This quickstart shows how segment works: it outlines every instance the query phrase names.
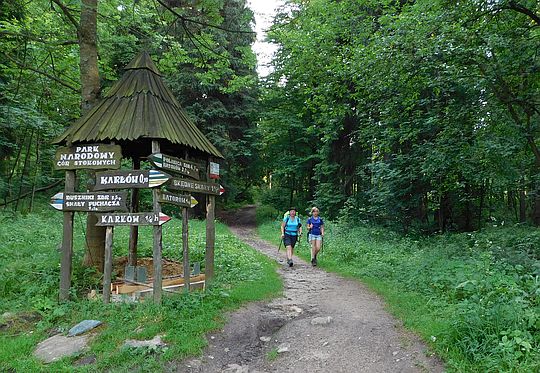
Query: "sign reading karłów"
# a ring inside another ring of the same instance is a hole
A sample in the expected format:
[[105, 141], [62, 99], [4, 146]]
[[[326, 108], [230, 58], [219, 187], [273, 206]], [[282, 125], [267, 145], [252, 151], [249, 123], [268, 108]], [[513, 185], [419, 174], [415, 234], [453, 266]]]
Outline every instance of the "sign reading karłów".
[[67, 193], [59, 192], [51, 198], [51, 204], [55, 209], [65, 211], [73, 211], [90, 212], [99, 211], [103, 212], [108, 211], [129, 211], [126, 204], [127, 198], [127, 192], [100, 192], [78, 193]]
[[102, 144], [95, 144], [91, 145], [84, 145], [68, 147], [59, 147], [57, 150], [55, 155], [54, 168], [58, 170], [93, 169], [116, 169], [120, 168], [122, 155], [121, 152], [121, 147], [118, 145]]
[[167, 185], [168, 189], [185, 191], [206, 194], [222, 195], [225, 191], [221, 185], [213, 183], [209, 183], [180, 178], [172, 178]]
[[187, 207], [191, 208], [195, 206], [198, 202], [194, 197], [188, 194], [177, 194], [161, 191], [159, 194], [159, 202], [171, 204], [183, 207]]
[[151, 188], [156, 187], [164, 183], [170, 179], [170, 175], [157, 170], [118, 170], [114, 171], [96, 172], [96, 183], [93, 190], [121, 189], [124, 188]]
[[199, 178], [199, 166], [195, 163], [161, 153], [154, 153], [149, 156], [148, 159], [154, 166], [159, 168], [165, 170], [177, 173], [191, 177], [198, 180]]
[[126, 225], [130, 226], [141, 225], [151, 225], [156, 226], [161, 225], [169, 221], [172, 218], [162, 213], [146, 212], [140, 213], [116, 213], [100, 214], [96, 214], [98, 221], [95, 226], [115, 226]]

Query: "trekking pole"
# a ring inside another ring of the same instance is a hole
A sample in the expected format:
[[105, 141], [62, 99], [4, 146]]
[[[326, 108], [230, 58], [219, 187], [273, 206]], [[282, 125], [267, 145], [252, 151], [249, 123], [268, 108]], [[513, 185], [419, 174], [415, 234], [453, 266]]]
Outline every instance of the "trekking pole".
[[322, 254], [324, 246], [324, 236], [321, 236], [321, 251], [320, 249], [321, 254]]
[[279, 253], [281, 246], [283, 242], [283, 238], [280, 237], [280, 243], [278, 247], [278, 253]]

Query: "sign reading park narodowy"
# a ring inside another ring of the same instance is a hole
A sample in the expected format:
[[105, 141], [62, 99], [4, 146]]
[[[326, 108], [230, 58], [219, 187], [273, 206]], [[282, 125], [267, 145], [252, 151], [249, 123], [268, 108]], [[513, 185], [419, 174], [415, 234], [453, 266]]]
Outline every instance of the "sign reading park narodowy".
[[156, 226], [161, 225], [169, 221], [172, 218], [162, 213], [146, 212], [141, 213], [118, 213], [96, 214], [98, 221], [95, 226], [117, 226], [124, 225], [122, 226], [149, 225]]
[[172, 178], [167, 186], [169, 189], [176, 190], [186, 191], [205, 194], [210, 194], [219, 195], [223, 194], [225, 190], [221, 185], [213, 183], [209, 183], [180, 178]]
[[120, 168], [122, 155], [121, 152], [121, 147], [118, 145], [102, 144], [95, 144], [91, 145], [84, 145], [68, 147], [59, 147], [57, 150], [55, 155], [54, 168], [58, 170], [93, 169], [116, 169]]
[[195, 163], [191, 162], [171, 156], [161, 153], [154, 153], [149, 156], [148, 159], [154, 166], [164, 170], [177, 173], [191, 177], [198, 180], [199, 178], [199, 166]]
[[188, 194], [176, 194], [163, 191], [160, 191], [159, 196], [159, 202], [164, 203], [172, 204], [178, 206], [191, 208], [195, 206], [199, 202], [195, 198]]
[[164, 183], [170, 179], [170, 176], [158, 170], [117, 170], [113, 171], [96, 172], [96, 183], [93, 190], [121, 189], [126, 188], [151, 188], [156, 187]]
[[67, 193], [59, 192], [51, 198], [51, 204], [56, 210], [69, 211], [92, 212], [96, 211], [100, 212], [113, 211], [129, 211], [126, 204], [127, 198], [127, 192], [100, 192], [78, 193]]

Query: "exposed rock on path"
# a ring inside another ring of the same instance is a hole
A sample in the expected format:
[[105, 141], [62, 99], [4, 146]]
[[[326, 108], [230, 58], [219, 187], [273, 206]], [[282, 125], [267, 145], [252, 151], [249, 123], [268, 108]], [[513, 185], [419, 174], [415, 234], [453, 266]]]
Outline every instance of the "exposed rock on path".
[[445, 368], [436, 357], [428, 356], [425, 347], [415, 335], [404, 330], [401, 324], [384, 310], [384, 303], [360, 282], [343, 278], [323, 271], [295, 257], [295, 266], [291, 268], [284, 266], [284, 250], [278, 254], [276, 247], [256, 236], [254, 208], [245, 208], [237, 214], [224, 217], [234, 234], [253, 247], [281, 263], [280, 273], [284, 282], [284, 296], [267, 303], [251, 304], [231, 314], [223, 332], [209, 336], [209, 346], [201, 358], [185, 361], [171, 367], [170, 371], [189, 372], [324, 372], [442, 372]]

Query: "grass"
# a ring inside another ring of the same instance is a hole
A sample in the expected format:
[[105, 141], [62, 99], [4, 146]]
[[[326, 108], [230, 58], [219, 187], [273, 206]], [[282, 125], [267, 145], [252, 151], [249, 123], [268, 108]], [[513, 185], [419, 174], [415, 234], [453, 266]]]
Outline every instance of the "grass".
[[[3, 212], [0, 217], [0, 314], [7, 312], [14, 314], [0, 318], [0, 371], [33, 372], [86, 372], [95, 371], [128, 372], [136, 368], [140, 371], [160, 371], [176, 360], [199, 354], [206, 345], [205, 333], [220, 328], [225, 321], [222, 313], [240, 307], [243, 303], [275, 296], [281, 292], [282, 284], [275, 270], [276, 264], [239, 241], [222, 224], [217, 224], [215, 258], [215, 283], [205, 292], [197, 292], [187, 295], [173, 295], [164, 297], [162, 306], [151, 303], [103, 305], [100, 300], [86, 300], [86, 294], [92, 289], [100, 290], [101, 277], [92, 271], [81, 267], [84, 243], [84, 215], [76, 215], [72, 301], [61, 304], [57, 303], [60, 255], [57, 248], [61, 240], [61, 213], [46, 211], [25, 216], [14, 215]], [[104, 322], [91, 342], [89, 351], [78, 357], [70, 357], [45, 366], [31, 355], [37, 344], [55, 332], [64, 332], [83, 319], [97, 319]], [[164, 225], [163, 257], [181, 260], [181, 227], [178, 218]], [[205, 223], [193, 219], [190, 223], [190, 260], [204, 262]], [[162, 350], [126, 350], [121, 347], [125, 339], [149, 339], [160, 333], [169, 348]], [[152, 228], [140, 227], [139, 256], [152, 256]], [[128, 228], [115, 228], [114, 255], [127, 255]], [[95, 354], [97, 361], [94, 365], [78, 367], [72, 365], [78, 358]]]
[[[474, 233], [448, 234], [429, 237], [405, 237], [380, 227], [327, 224], [324, 251], [319, 259], [319, 265], [324, 269], [361, 280], [384, 298], [390, 311], [404, 322], [405, 326], [417, 332], [435, 352], [445, 360], [449, 371], [464, 372], [540, 372], [540, 231], [526, 227], [497, 227]], [[279, 241], [279, 222], [266, 222], [259, 226], [259, 235], [277, 245]], [[296, 254], [309, 261], [309, 250], [304, 238]]]
[[277, 346], [269, 351], [268, 352], [266, 356], [267, 360], [271, 362], [277, 359], [279, 354], [278, 351]]

